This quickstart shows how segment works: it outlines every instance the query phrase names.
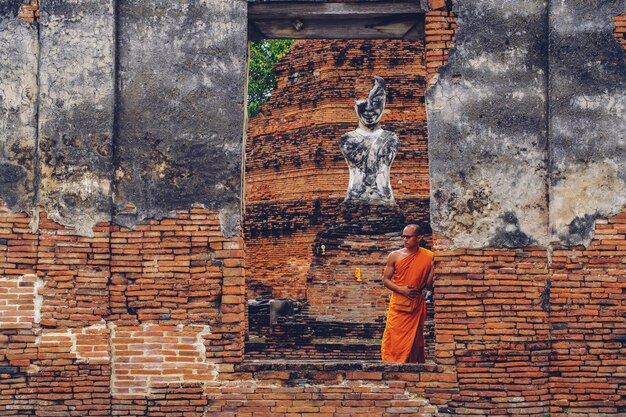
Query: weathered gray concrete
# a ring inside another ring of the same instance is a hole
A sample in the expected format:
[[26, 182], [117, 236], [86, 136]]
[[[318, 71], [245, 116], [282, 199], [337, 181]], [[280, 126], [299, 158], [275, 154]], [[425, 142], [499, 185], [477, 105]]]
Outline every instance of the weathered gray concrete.
[[37, 27], [17, 20], [18, 3], [14, 1], [2, 0], [0, 4], [0, 198], [14, 211], [32, 209], [35, 195], [35, 153], [37, 129], [36, 115], [38, 87], [37, 80], [38, 53], [39, 49]]
[[119, 135], [116, 146], [117, 157], [115, 203], [120, 211], [115, 220], [131, 226], [137, 219], [162, 216], [169, 210], [189, 208], [194, 202], [221, 211], [225, 234], [230, 234], [240, 219], [240, 210], [244, 93], [247, 46], [246, 0], [181, 1], [164, 3], [156, 0], [120, 1], [119, 25]]
[[[188, 0], [165, 4], [159, 1], [48, 0], [42, 3], [39, 37], [36, 26], [20, 22], [16, 16], [20, 3], [5, 1], [0, 2], [0, 31], [2, 88], [0, 98], [0, 198], [15, 210], [34, 211], [39, 204], [56, 221], [88, 236], [95, 223], [112, 219], [129, 227], [146, 218], [159, 217], [177, 209], [187, 209], [196, 203], [220, 211], [225, 234], [233, 234], [240, 220], [241, 175], [247, 28], [246, 0]], [[37, 142], [40, 156], [36, 156]]]
[[547, 67], [548, 63], [547, 8], [545, 4], [532, 0], [494, 2], [485, 0], [473, 1], [459, 0], [456, 4], [458, 27], [456, 46], [450, 56], [449, 63], [436, 86], [428, 91], [427, 98], [429, 136], [429, 158], [431, 177], [431, 211], [433, 231], [451, 238], [456, 247], [523, 246], [548, 243], [547, 124]]
[[595, 219], [618, 213], [626, 206], [626, 145], [624, 141], [626, 104], [624, 85], [626, 71], [622, 49], [613, 35], [614, 25], [610, 18], [624, 12], [624, 2], [553, 2], [544, 4], [532, 1], [494, 3], [486, 1], [458, 1], [456, 7], [459, 25], [457, 44], [437, 85], [429, 91], [428, 101], [433, 230], [451, 239], [456, 247], [519, 247], [534, 244], [546, 245], [554, 241], [570, 244], [588, 243], [593, 236]]
[[40, 99], [39, 121], [41, 178], [40, 203], [52, 219], [62, 224], [73, 227], [81, 234], [90, 234], [95, 223], [110, 220], [111, 204], [112, 154], [114, 102], [114, 86], [115, 28], [113, 0], [48, 0], [42, 3], [40, 28], [41, 32]]
[[550, 222], [553, 235], [565, 244], [587, 244], [593, 236], [595, 219], [618, 213], [626, 204], [626, 64], [623, 50], [613, 35], [614, 23], [610, 18], [626, 11], [626, 1], [583, 1], [566, 2], [552, 1], [551, 13], [553, 17], [551, 26], [550, 71], [550, 145], [552, 164], [552, 186], [550, 196]]

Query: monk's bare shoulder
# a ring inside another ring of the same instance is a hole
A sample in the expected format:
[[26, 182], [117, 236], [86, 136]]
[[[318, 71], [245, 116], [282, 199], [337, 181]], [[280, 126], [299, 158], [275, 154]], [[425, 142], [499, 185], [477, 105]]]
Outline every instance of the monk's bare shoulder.
[[394, 264], [399, 260], [405, 257], [406, 256], [406, 252], [404, 248], [402, 249], [396, 250], [391, 252], [388, 257], [388, 263]]

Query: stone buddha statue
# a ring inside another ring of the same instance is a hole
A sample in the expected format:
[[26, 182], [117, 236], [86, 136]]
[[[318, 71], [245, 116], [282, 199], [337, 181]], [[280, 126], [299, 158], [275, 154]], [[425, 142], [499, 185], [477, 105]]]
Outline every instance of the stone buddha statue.
[[358, 128], [343, 135], [340, 141], [340, 149], [348, 164], [350, 177], [345, 200], [346, 203], [363, 203], [383, 205], [396, 205], [390, 183], [390, 168], [398, 150], [399, 144], [399, 138], [395, 133], [381, 129], [379, 122], [384, 110], [386, 101], [385, 82], [383, 78], [375, 76], [372, 88], [366, 99], [355, 101], [355, 108], [359, 123]]

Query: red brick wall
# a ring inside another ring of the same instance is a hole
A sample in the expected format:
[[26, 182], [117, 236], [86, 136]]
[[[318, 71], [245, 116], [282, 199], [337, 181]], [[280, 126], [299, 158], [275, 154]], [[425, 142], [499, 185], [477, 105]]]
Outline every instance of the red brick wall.
[[[13, 213], [2, 207], [0, 213], [0, 387], [3, 394], [0, 404], [0, 415], [86, 416], [91, 415], [155, 415], [175, 404], [175, 395], [162, 386], [198, 383], [203, 385], [220, 371], [232, 370], [231, 362], [241, 362], [243, 349], [244, 313], [243, 242], [241, 237], [225, 238], [221, 232], [218, 214], [199, 208], [175, 213], [171, 218], [143, 222], [131, 230], [103, 223], [94, 228], [92, 237], [82, 237], [48, 219], [44, 212], [35, 220], [22, 213]], [[152, 403], [133, 407], [149, 395], [154, 395]], [[181, 396], [193, 395], [193, 388]], [[161, 402], [159, 390], [165, 392]]]
[[550, 363], [550, 392], [553, 397], [552, 412], [582, 413], [589, 409], [597, 409], [599, 413], [626, 412], [626, 342], [626, 246], [626, 211], [610, 219], [597, 221], [595, 238], [589, 247], [557, 248], [553, 251], [550, 269], [552, 283], [551, 288], [550, 317], [552, 345], [552, 355]]
[[450, 404], [458, 408], [458, 415], [498, 415], [527, 414], [540, 416], [585, 415], [595, 412], [602, 415], [617, 415], [626, 411], [624, 376], [626, 331], [624, 311], [626, 307], [626, 212], [606, 221], [598, 221], [596, 235], [589, 248], [579, 247], [527, 248], [516, 250], [489, 249], [481, 250], [446, 250], [444, 241], [440, 239], [436, 252], [437, 275], [436, 288], [436, 362], [442, 365], [456, 366], [460, 396]]
[[[462, 250], [447, 250], [445, 239], [436, 239], [436, 328], [435, 363], [420, 370], [358, 362], [362, 369], [346, 369], [347, 364], [303, 365], [242, 364], [243, 320], [243, 284], [240, 249], [241, 239], [221, 237], [214, 213], [199, 209], [178, 213], [174, 218], [144, 223], [142, 235], [127, 239], [156, 239], [158, 231], [159, 253], [196, 253], [197, 269], [221, 263], [223, 280], [219, 307], [204, 299], [207, 315], [197, 319], [176, 300], [161, 300], [164, 317], [139, 321], [139, 313], [156, 307], [140, 304], [135, 311], [111, 295], [129, 293], [128, 284], [112, 283], [116, 273], [138, 274], [136, 280], [159, 289], [153, 300], [168, 291], [190, 297], [189, 271], [179, 276], [164, 265], [163, 280], [153, 277], [154, 254], [129, 245], [129, 252], [139, 252], [146, 277], [137, 270], [111, 272], [111, 281], [103, 287], [95, 271], [106, 273], [116, 256], [95, 260], [107, 226], [99, 225], [91, 238], [80, 237], [41, 216], [37, 233], [31, 232], [27, 215], [0, 210], [0, 289], [2, 293], [0, 333], [0, 415], [84, 416], [89, 415], [202, 415], [208, 406], [211, 412], [270, 412], [287, 408], [298, 412], [357, 413], [371, 407], [380, 412], [403, 407], [407, 414], [429, 414], [432, 405], [453, 410], [453, 415], [528, 415], [532, 416], [615, 415], [626, 412], [624, 368], [626, 364], [626, 211], [610, 219], [598, 221], [595, 238], [589, 247]], [[175, 231], [200, 234], [197, 250], [183, 232], [179, 245], [168, 239], [172, 224], [180, 228]], [[80, 298], [93, 291], [97, 302], [91, 307]], [[115, 233], [134, 233], [109, 226], [112, 246]], [[69, 247], [78, 248], [73, 256], [66, 255]], [[59, 245], [49, 244], [55, 236]]]
[[145, 324], [140, 327], [136, 326], [114, 327], [111, 341], [115, 351], [115, 355], [113, 359], [111, 393], [119, 397], [124, 397], [136, 395], [146, 395], [152, 392], [153, 387], [169, 383], [201, 383], [213, 379], [217, 370], [215, 362], [207, 360], [205, 337], [211, 334], [210, 326], [193, 325], [187, 326], [177, 326], [169, 324]]

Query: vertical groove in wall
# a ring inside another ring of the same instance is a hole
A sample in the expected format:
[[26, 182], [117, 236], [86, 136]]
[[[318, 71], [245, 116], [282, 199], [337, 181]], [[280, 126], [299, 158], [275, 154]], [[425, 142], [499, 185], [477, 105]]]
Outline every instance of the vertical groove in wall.
[[[112, 86], [113, 90], [112, 111], [111, 144], [111, 157], [110, 161], [111, 165], [111, 180], [109, 213], [109, 231], [108, 238], [109, 260], [108, 283], [107, 288], [112, 287], [112, 270], [111, 266], [112, 260], [112, 235], [114, 231], [114, 217], [116, 209], [114, 196], [117, 190], [116, 172], [118, 157], [117, 141], [119, 132], [118, 126], [119, 120], [118, 116], [119, 100], [118, 75], [119, 67], [119, 8], [117, 0], [113, 0], [112, 5], [113, 23], [112, 27], [113, 45], [113, 51]], [[109, 340], [111, 352], [111, 366], [112, 370], [110, 383], [112, 387], [114, 375], [112, 335]], [[111, 293], [107, 290], [107, 296], [109, 300], [109, 314], [112, 314], [111, 307]]]
[[[553, 161], [551, 127], [551, 110], [550, 106], [551, 94], [550, 85], [551, 37], [551, 0], [547, 0], [546, 5], [544, 33], [543, 35], [547, 41], [546, 51], [545, 78], [545, 107], [546, 163], [546, 204], [548, 220], [547, 223], [548, 230], [546, 235], [550, 240], [554, 240], [555, 236], [553, 232], [551, 209], [552, 182], [553, 172]], [[548, 244], [546, 248], [546, 263], [548, 274], [542, 294], [542, 299], [541, 306], [547, 315], [546, 320], [549, 324], [546, 331], [546, 349], [550, 354], [547, 365], [546, 373], [548, 377], [543, 385], [550, 393], [551, 385], [550, 368], [553, 366], [552, 361], [554, 337], [551, 316], [551, 279], [552, 256], [553, 250], [552, 244]], [[549, 410], [553, 399], [547, 402]]]
[[113, 63], [113, 99], [111, 153], [111, 170], [112, 174], [111, 183], [111, 195], [110, 214], [111, 224], [113, 224], [116, 208], [115, 199], [118, 189], [118, 184], [116, 175], [119, 159], [118, 151], [119, 127], [120, 93], [119, 79], [120, 57], [120, 42], [119, 5], [117, 0], [113, 0], [112, 6], [113, 6], [113, 52], [114, 56]]
[[551, 202], [553, 170], [552, 131], [550, 101], [551, 101], [550, 68], [551, 54], [550, 54], [552, 42], [551, 35], [551, 0], [547, 0], [546, 5], [546, 9], [545, 30], [544, 35], [547, 40], [546, 72], [545, 77], [545, 102], [546, 120], [545, 124], [546, 144], [546, 180], [547, 184], [546, 191], [546, 202], [548, 221], [548, 227], [547, 236], [554, 240], [556, 239], [552, 218]]
[[33, 190], [33, 216], [38, 218], [38, 209], [40, 196], [41, 172], [41, 166], [40, 161], [41, 157], [40, 140], [40, 123], [39, 119], [40, 109], [40, 84], [41, 76], [40, 72], [41, 68], [41, 17], [39, 21], [36, 25], [38, 42], [37, 43], [37, 52], [36, 88], [35, 119], [35, 137], [34, 150], [35, 156], [34, 167]]
[[244, 112], [244, 117], [242, 137], [241, 162], [241, 178], [240, 205], [241, 209], [240, 213], [243, 226], [243, 220], [246, 208], [245, 187], [245, 175], [246, 171], [245, 167], [246, 159], [246, 151], [247, 135], [249, 119], [247, 110], [248, 102], [249, 75], [250, 59], [250, 41], [248, 41], [246, 50], [247, 56], [245, 69], [244, 94], [243, 104]]

